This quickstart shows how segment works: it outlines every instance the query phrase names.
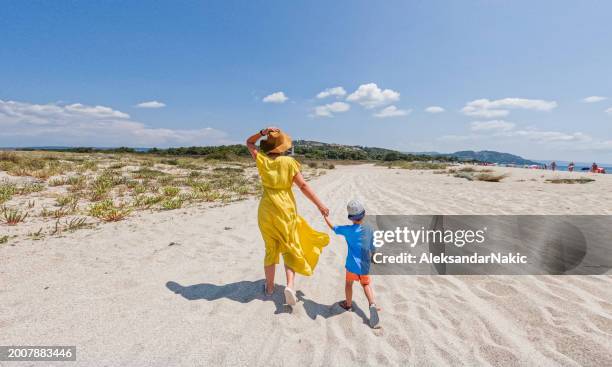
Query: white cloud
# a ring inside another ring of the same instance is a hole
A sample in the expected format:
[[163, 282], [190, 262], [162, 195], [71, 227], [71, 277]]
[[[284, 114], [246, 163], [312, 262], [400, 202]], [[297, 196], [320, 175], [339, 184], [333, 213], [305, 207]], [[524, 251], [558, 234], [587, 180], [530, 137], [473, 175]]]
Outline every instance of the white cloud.
[[162, 102], [156, 101], [148, 101], [146, 102], [142, 102], [136, 105], [136, 107], [141, 108], [153, 109], [162, 108], [166, 106], [166, 104]]
[[347, 93], [345, 89], [343, 87], [339, 86], [338, 87], [328, 88], [323, 91], [319, 93], [315, 96], [319, 99], [326, 98], [330, 96], [343, 97]]
[[544, 131], [533, 129], [527, 129], [525, 130], [519, 130], [512, 132], [511, 136], [517, 136], [526, 138], [533, 141], [542, 142], [582, 142], [591, 141], [592, 139], [590, 136], [581, 132], [567, 133], [555, 131]]
[[375, 83], [369, 83], [358, 86], [358, 89], [347, 97], [347, 101], [359, 103], [361, 105], [369, 109], [377, 107], [384, 106], [399, 100], [401, 93], [388, 89], [381, 90]]
[[492, 120], [488, 121], [475, 121], [471, 123], [471, 131], [509, 131], [514, 129], [516, 125], [513, 123], [501, 120]]
[[594, 103], [602, 101], [607, 99], [607, 97], [599, 96], [591, 96], [584, 98], [582, 101], [585, 103]]
[[506, 116], [510, 113], [509, 109], [523, 109], [543, 111], [548, 111], [557, 107], [557, 103], [554, 101], [548, 101], [535, 99], [513, 98], [506, 98], [497, 100], [480, 99], [469, 102], [462, 108], [462, 112], [466, 115], [488, 118], [493, 118]]
[[281, 91], [270, 94], [261, 100], [265, 103], [283, 103], [288, 100], [288, 97]]
[[402, 110], [393, 105], [392, 105], [383, 109], [377, 113], [373, 114], [374, 117], [381, 118], [395, 117], [408, 115], [413, 110]]
[[592, 140], [590, 136], [581, 132], [568, 133], [556, 131], [545, 131], [534, 128], [530, 128], [516, 129], [516, 124], [501, 120], [493, 120], [489, 121], [475, 121], [471, 123], [471, 130], [478, 133], [487, 134], [486, 136], [509, 137], [514, 137], [525, 138], [531, 141], [535, 141], [540, 143], [555, 142], [583, 142]]
[[605, 112], [611, 115], [612, 115], [612, 107], [611, 107], [607, 109], [606, 108]]
[[156, 146], [161, 147], [187, 145], [205, 145], [227, 143], [226, 133], [212, 128], [192, 129], [173, 129], [148, 127], [143, 123], [131, 120], [129, 115], [120, 111], [104, 106], [89, 106], [81, 104], [62, 105], [57, 103], [41, 104], [0, 100], [0, 145], [8, 146], [21, 145], [59, 145], [82, 146]]
[[[129, 115], [120, 111], [117, 111], [105, 106], [88, 106], [77, 103], [64, 106], [66, 111], [76, 115], [90, 116], [98, 118], [117, 118], [126, 119], [130, 117]], [[42, 110], [38, 110], [38, 106], [42, 105], [33, 105], [35, 110], [42, 113]]]
[[348, 111], [350, 109], [350, 105], [346, 103], [342, 102], [334, 102], [334, 103], [318, 106], [315, 107], [315, 116], [322, 117], [332, 117], [334, 113], [340, 113]]
[[425, 112], [431, 113], [434, 114], [441, 113], [445, 111], [445, 109], [439, 106], [430, 106], [426, 108], [425, 107]]

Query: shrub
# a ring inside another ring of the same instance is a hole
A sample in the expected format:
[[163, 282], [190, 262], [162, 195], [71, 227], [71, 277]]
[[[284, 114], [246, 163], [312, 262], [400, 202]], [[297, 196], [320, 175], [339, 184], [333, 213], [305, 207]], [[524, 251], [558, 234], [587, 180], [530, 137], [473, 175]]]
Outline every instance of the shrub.
[[547, 179], [546, 182], [557, 184], [576, 184], [576, 183], [580, 184], [584, 184], [595, 181], [594, 179], [585, 177], [580, 177], [582, 178], [565, 178]]
[[66, 221], [66, 229], [69, 231], [74, 231], [79, 229], [88, 227], [89, 225], [87, 222], [87, 218], [81, 217], [79, 218], [74, 218], [69, 221]]
[[412, 170], [436, 170], [445, 169], [448, 167], [448, 163], [430, 162], [421, 162], [419, 161], [415, 162], [395, 161], [397, 162], [387, 163], [389, 168], [398, 168]]
[[87, 160], [83, 162], [82, 162], [80, 166], [76, 169], [80, 172], [92, 171], [96, 171], [98, 169], [98, 165], [96, 161], [91, 160]]
[[157, 204], [163, 200], [164, 200], [164, 197], [160, 195], [153, 196], [139, 195], [135, 198], [134, 205], [134, 206], [138, 207], [142, 207], [149, 208], [154, 205]]
[[181, 208], [184, 202], [181, 198], [173, 198], [171, 199], [167, 199], [161, 202], [161, 208], [165, 210], [172, 210]]
[[16, 185], [11, 183], [5, 182], [0, 182], [0, 203], [3, 203], [11, 199], [13, 195], [17, 194], [17, 189]]
[[65, 196], [60, 196], [56, 198], [56, 204], [61, 207], [68, 206], [76, 207], [77, 204], [79, 199], [77, 196], [71, 195], [67, 195]]
[[244, 172], [244, 168], [230, 167], [216, 167], [212, 170], [216, 172], [233, 173], [242, 173]]
[[161, 171], [152, 169], [145, 167], [133, 172], [132, 175], [134, 178], [143, 179], [148, 179], [160, 177], [165, 175], [167, 174]]
[[115, 206], [110, 198], [100, 202], [92, 205], [89, 210], [89, 214], [94, 217], [98, 218], [104, 221], [109, 222], [119, 221], [124, 219], [131, 213], [131, 209], [124, 206]]
[[136, 185], [133, 189], [135, 194], [137, 195], [145, 193], [147, 190], [147, 189], [144, 185], [140, 184], [138, 185]]
[[45, 187], [43, 184], [37, 183], [26, 183], [26, 184], [18, 189], [19, 194], [22, 195], [27, 195], [31, 193], [44, 191]]
[[162, 188], [163, 195], [167, 197], [173, 197], [179, 194], [180, 190], [178, 187], [169, 186]]
[[500, 181], [509, 176], [506, 174], [499, 174], [481, 173], [477, 175], [476, 174], [475, 179], [479, 181], [492, 182], [500, 182]]
[[11, 209], [4, 207], [2, 209], [2, 213], [3, 221], [7, 224], [12, 226], [24, 221], [28, 216], [28, 212], [23, 212], [17, 209]]

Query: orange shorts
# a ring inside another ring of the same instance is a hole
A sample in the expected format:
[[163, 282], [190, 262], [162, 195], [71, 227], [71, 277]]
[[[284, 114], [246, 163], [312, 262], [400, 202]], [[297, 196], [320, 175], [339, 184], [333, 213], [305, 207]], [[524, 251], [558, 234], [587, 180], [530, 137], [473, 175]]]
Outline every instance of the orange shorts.
[[359, 281], [362, 285], [366, 285], [370, 284], [371, 280], [369, 275], [359, 275], [346, 270], [346, 281]]

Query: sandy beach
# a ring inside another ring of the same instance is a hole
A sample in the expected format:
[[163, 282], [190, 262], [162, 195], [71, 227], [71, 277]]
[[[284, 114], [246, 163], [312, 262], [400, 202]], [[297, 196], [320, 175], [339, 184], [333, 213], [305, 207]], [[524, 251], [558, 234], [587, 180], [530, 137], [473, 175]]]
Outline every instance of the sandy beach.
[[[313, 277], [297, 279], [300, 302], [292, 310], [283, 304], [283, 273], [277, 268], [277, 289], [272, 299], [263, 298], [263, 244], [257, 225], [257, 198], [253, 198], [224, 205], [191, 207], [154, 213], [138, 212], [122, 221], [36, 241], [25, 238], [0, 246], [0, 345], [77, 345], [77, 366], [259, 365], [377, 365], [452, 366], [456, 365], [511, 366], [603, 366], [612, 364], [612, 275], [588, 276], [373, 276], [373, 286], [380, 304], [382, 329], [374, 330], [367, 326], [367, 303], [360, 289], [355, 288], [355, 312], [345, 312], [335, 304], [343, 297], [345, 242], [334, 234]], [[493, 168], [510, 175], [499, 183], [471, 181], [429, 171], [391, 169], [369, 165], [340, 166], [309, 182], [331, 211], [332, 221], [345, 224], [346, 202], [355, 197], [364, 201], [369, 214], [612, 214], [612, 176], [509, 168]], [[319, 230], [327, 230], [319, 212], [296, 191], [300, 213]], [[545, 178], [589, 176], [597, 181], [586, 184], [550, 184]], [[21, 364], [0, 362], [1, 366]]]

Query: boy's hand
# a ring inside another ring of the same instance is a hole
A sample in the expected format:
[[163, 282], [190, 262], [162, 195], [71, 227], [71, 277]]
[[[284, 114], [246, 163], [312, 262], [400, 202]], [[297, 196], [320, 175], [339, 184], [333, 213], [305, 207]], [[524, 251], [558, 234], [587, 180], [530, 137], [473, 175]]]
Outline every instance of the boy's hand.
[[334, 226], [333, 225], [329, 219], [329, 217], [328, 216], [324, 216], [324, 219], [326, 223], [330, 229], [333, 229]]

